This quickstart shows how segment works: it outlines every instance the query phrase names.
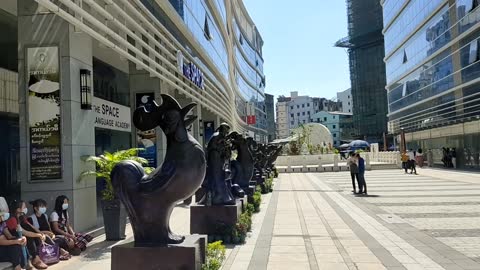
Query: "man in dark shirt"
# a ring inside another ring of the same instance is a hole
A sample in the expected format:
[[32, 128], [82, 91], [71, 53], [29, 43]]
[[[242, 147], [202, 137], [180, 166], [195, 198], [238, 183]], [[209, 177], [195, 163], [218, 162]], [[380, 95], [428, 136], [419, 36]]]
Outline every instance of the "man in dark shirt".
[[358, 194], [367, 194], [367, 186], [366, 184], [364, 174], [365, 176], [365, 162], [363, 158], [361, 157], [359, 153], [356, 154], [358, 161], [358, 178], [359, 190]]

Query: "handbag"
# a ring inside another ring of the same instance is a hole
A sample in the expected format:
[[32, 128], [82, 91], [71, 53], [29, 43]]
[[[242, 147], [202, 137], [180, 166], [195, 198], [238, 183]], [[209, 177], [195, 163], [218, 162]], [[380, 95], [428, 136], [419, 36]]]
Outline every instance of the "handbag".
[[60, 261], [60, 249], [58, 245], [56, 244], [51, 245], [46, 243], [42, 243], [39, 249], [39, 256], [42, 261], [46, 264], [49, 265], [57, 263]]

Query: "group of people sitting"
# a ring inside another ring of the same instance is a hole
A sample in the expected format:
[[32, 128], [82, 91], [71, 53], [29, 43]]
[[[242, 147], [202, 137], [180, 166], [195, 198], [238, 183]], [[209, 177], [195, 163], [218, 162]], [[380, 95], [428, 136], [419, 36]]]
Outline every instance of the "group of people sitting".
[[0, 262], [10, 262], [15, 270], [26, 269], [47, 269], [48, 265], [42, 260], [42, 250], [46, 245], [56, 247], [58, 251], [58, 260], [66, 260], [70, 259], [72, 255], [78, 255], [85, 250], [87, 245], [93, 238], [89, 235], [75, 232], [70, 224], [68, 211], [69, 207], [69, 199], [63, 195], [56, 198], [54, 209], [48, 217], [47, 214], [47, 202], [41, 198], [30, 202], [33, 210], [32, 214], [28, 215], [29, 211], [25, 202], [20, 200], [15, 200], [11, 202], [9, 206], [4, 198], [0, 196]]
[[[348, 159], [347, 160], [347, 164], [349, 167], [351, 175], [352, 183], [353, 188], [352, 193], [360, 195], [361, 194], [367, 195], [367, 187], [365, 179], [365, 160], [361, 157], [359, 153], [355, 153], [351, 152]], [[355, 179], [357, 180], [358, 186], [358, 193], [356, 188]]]

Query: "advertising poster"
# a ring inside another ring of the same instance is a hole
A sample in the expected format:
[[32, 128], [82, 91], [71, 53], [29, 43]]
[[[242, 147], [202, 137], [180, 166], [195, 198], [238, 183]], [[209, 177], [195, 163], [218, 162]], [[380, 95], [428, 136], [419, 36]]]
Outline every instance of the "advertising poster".
[[[146, 131], [141, 131], [137, 129], [136, 133], [137, 141], [137, 146], [140, 148], [144, 148], [145, 150], [139, 153], [139, 156], [144, 158], [148, 160], [149, 164], [148, 166], [153, 167], [157, 167], [157, 158], [156, 135], [156, 130], [154, 129]], [[143, 106], [148, 110], [154, 105], [154, 92], [150, 93], [142, 93], [136, 94], [136, 108]]]
[[61, 138], [60, 91], [60, 81], [59, 66], [58, 47], [37, 47], [37, 48], [27, 48], [27, 69], [28, 79], [27, 83], [29, 96], [28, 97], [28, 110], [30, 138], [30, 175], [32, 181], [37, 180], [62, 179], [61, 151]]

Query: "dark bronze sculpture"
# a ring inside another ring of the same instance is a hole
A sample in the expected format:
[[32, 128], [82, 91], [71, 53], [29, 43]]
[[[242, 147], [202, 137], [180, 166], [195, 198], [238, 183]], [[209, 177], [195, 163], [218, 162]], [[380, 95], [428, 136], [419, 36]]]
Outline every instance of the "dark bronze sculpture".
[[206, 194], [200, 202], [201, 204], [224, 205], [232, 205], [236, 204], [236, 199], [231, 191], [231, 187], [227, 181], [230, 173], [229, 169], [229, 165], [231, 153], [230, 144], [227, 136], [230, 130], [229, 124], [222, 123], [213, 135], [208, 143], [207, 150], [207, 171], [203, 187], [206, 191]]
[[253, 156], [249, 148], [249, 144], [246, 138], [245, 139], [242, 135], [235, 132], [232, 132], [229, 136], [232, 140], [233, 149], [237, 151], [237, 155], [236, 160], [231, 160], [232, 174], [232, 183], [237, 184], [244, 190], [248, 189], [250, 180], [252, 179], [254, 168], [254, 161]]
[[136, 246], [156, 246], [183, 243], [184, 237], [175, 235], [171, 231], [169, 223], [171, 213], [176, 203], [192, 196], [202, 183], [206, 170], [206, 163], [205, 154], [201, 145], [188, 133], [186, 128], [193, 122], [196, 116], [187, 116], [188, 112], [197, 105], [193, 103], [182, 108], [174, 98], [168, 95], [162, 95], [162, 103], [159, 107], [156, 103], [149, 111], [143, 106], [136, 109], [133, 116], [133, 121], [136, 127], [143, 131], [153, 129], [159, 125], [167, 137], [167, 150], [164, 163], [151, 174], [146, 175], [141, 165], [133, 161], [124, 161], [115, 166], [111, 174], [112, 182], [115, 192], [127, 209], [133, 229]]

